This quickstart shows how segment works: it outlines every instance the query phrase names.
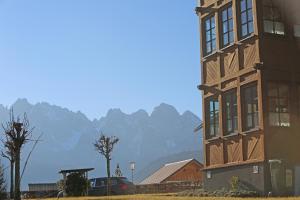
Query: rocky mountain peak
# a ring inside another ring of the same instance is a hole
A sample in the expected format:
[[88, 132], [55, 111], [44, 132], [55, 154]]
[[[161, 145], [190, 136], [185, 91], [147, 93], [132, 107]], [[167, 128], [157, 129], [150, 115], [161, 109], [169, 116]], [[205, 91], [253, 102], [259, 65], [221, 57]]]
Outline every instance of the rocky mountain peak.
[[159, 116], [164, 116], [168, 115], [179, 116], [179, 114], [177, 110], [172, 106], [168, 104], [164, 103], [160, 104], [159, 106], [155, 107], [151, 115], [152, 117]]

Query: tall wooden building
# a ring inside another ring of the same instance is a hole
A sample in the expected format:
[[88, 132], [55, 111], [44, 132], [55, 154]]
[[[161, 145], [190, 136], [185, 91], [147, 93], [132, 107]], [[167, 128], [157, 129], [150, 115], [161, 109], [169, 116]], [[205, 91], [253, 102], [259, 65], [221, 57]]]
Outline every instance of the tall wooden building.
[[202, 83], [198, 87], [203, 93], [203, 116], [205, 167], [204, 185], [206, 189], [212, 190], [230, 187], [230, 181], [233, 176], [239, 177], [241, 183], [264, 194], [271, 192], [275, 194], [300, 194], [300, 49], [300, 0], [199, 0], [199, 4], [196, 10], [200, 23]]

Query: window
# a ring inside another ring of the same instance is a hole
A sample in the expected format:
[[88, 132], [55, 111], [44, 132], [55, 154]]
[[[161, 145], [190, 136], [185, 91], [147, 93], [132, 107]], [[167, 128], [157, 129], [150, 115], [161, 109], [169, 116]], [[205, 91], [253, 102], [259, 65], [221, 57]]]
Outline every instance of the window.
[[225, 133], [227, 134], [231, 134], [237, 131], [238, 130], [238, 126], [237, 107], [237, 98], [236, 91], [231, 91], [233, 92], [228, 92], [228, 93], [224, 95], [224, 111], [225, 129]]
[[278, 8], [274, 5], [273, 0], [264, 0], [263, 3], [264, 3], [263, 8], [264, 27], [264, 31], [267, 33], [277, 34], [280, 35], [285, 35], [284, 24], [282, 21], [280, 12]]
[[207, 106], [207, 111], [208, 109], [207, 116], [207, 133], [208, 131], [207, 137], [210, 138], [217, 136], [219, 133], [219, 102], [217, 98], [212, 98], [208, 101]]
[[255, 165], [254, 167], [253, 165], [253, 173], [255, 174], [259, 174], [259, 166]]
[[222, 41], [223, 47], [225, 47], [234, 42], [233, 22], [232, 6], [231, 6], [222, 10], [222, 15], [221, 13], [222, 21]]
[[211, 171], [207, 171], [206, 176], [207, 174], [207, 179], [211, 179], [212, 178], [212, 174]]
[[113, 186], [118, 184], [118, 181], [115, 179], [110, 180], [111, 183], [109, 183]]
[[300, 25], [298, 24], [296, 25], [294, 25], [294, 36], [296, 37], [300, 37]]
[[216, 50], [216, 34], [215, 17], [213, 16], [205, 20], [205, 54], [207, 55], [211, 53]]
[[286, 182], [285, 186], [288, 188], [292, 188], [294, 184], [292, 183], [294, 183], [293, 178], [293, 170], [291, 169], [286, 169], [286, 174], [285, 175], [286, 179], [285, 182]]
[[252, 4], [252, 0], [240, 0], [240, 11], [241, 29], [241, 34], [242, 38], [246, 37], [252, 33], [254, 32], [253, 25], [253, 17]]
[[289, 89], [288, 85], [276, 83], [269, 83], [268, 86], [268, 94], [269, 114], [269, 120], [270, 126], [290, 127], [289, 101]]
[[258, 102], [257, 91], [257, 87], [256, 85], [252, 85], [250, 86], [246, 86], [246, 87], [242, 89], [243, 109], [243, 122], [244, 130], [247, 131], [255, 128], [259, 126], [258, 113]]
[[106, 185], [105, 181], [100, 179], [96, 179], [95, 187], [102, 187]]

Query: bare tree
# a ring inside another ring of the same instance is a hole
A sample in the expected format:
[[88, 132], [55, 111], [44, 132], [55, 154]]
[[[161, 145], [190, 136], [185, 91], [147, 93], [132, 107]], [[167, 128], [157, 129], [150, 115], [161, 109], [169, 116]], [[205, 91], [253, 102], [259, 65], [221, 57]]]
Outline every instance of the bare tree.
[[22, 180], [24, 174], [28, 163], [30, 158], [38, 143], [38, 142], [42, 141], [39, 139], [41, 138], [43, 134], [40, 134], [38, 138], [35, 140], [31, 140], [35, 142], [34, 143], [28, 155], [27, 156], [25, 163], [23, 167], [20, 180]]
[[6, 183], [4, 173], [4, 169], [2, 163], [0, 163], [0, 200], [6, 199], [7, 196], [6, 191]]
[[15, 161], [13, 153], [14, 153], [13, 145], [12, 140], [11, 142], [7, 136], [5, 142], [4, 140], [2, 141], [4, 145], [5, 151], [2, 151], [1, 153], [2, 157], [3, 157], [9, 160], [10, 164], [10, 199], [14, 198], [14, 165]]
[[101, 135], [99, 139], [95, 141], [94, 145], [97, 151], [105, 157], [107, 166], [107, 195], [111, 194], [110, 193], [110, 176], [111, 178], [110, 171], [110, 166], [111, 156], [114, 146], [119, 140], [118, 138], [114, 136], [108, 137], [101, 133]]
[[19, 117], [15, 120], [13, 112], [11, 109], [10, 114], [10, 120], [4, 125], [3, 126], [5, 132], [5, 136], [9, 139], [8, 140], [12, 142], [14, 159], [15, 163], [15, 179], [14, 200], [21, 200], [20, 185], [21, 178], [20, 171], [20, 160], [21, 150], [24, 144], [28, 142], [30, 140], [32, 131], [33, 131], [33, 128], [30, 128], [29, 120], [28, 119], [26, 113], [24, 115], [22, 121]]

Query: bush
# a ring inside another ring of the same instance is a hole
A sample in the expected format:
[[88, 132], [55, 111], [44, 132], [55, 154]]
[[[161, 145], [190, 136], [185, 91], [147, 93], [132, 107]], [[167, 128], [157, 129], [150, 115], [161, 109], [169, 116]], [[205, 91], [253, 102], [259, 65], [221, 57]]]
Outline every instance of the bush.
[[89, 181], [80, 173], [71, 173], [71, 174], [67, 176], [67, 178], [65, 186], [65, 190], [68, 196], [83, 196], [86, 192], [90, 185]]
[[239, 187], [239, 177], [233, 176], [231, 179], [231, 184], [230, 182], [231, 186], [231, 190], [233, 191], [237, 191]]
[[234, 191], [229, 191], [228, 196], [231, 197], [258, 197], [259, 195], [256, 191], [244, 190], [238, 190]]
[[206, 191], [203, 189], [200, 189], [196, 190], [190, 190], [181, 192], [177, 194], [177, 196], [181, 196], [198, 197], [258, 197], [259, 195], [256, 191], [244, 190], [239, 190], [239, 189], [234, 191], [230, 190], [221, 189], [221, 190], [210, 191]]

